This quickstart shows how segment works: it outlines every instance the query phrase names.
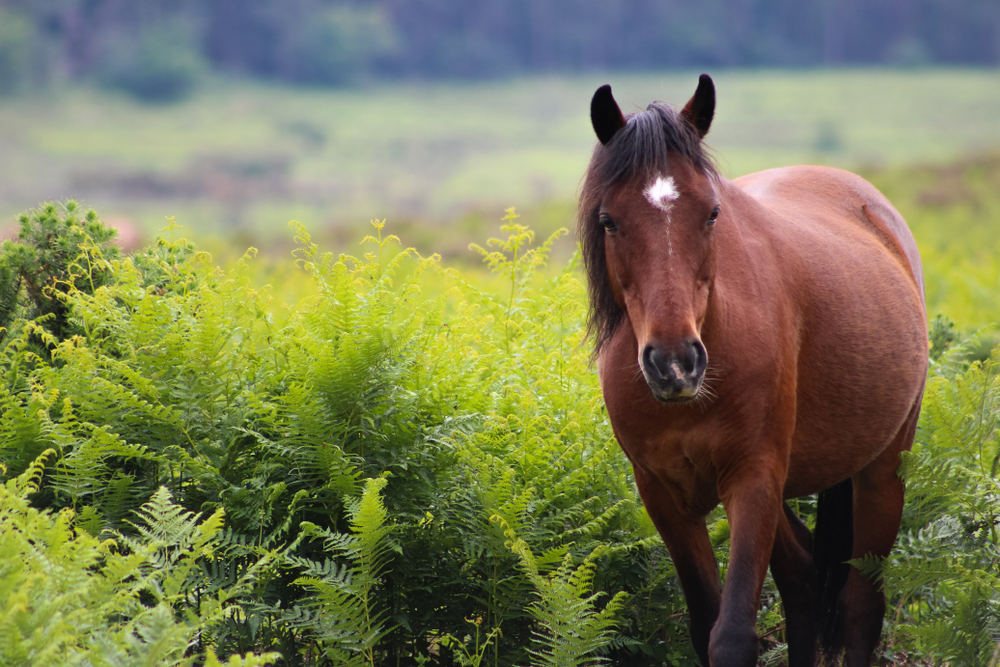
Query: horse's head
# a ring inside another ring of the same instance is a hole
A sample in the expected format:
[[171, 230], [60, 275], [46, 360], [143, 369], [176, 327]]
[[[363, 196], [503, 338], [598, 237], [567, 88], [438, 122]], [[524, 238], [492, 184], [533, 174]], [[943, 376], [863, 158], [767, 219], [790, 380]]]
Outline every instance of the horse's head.
[[591, 161], [580, 202], [579, 223], [591, 300], [590, 326], [599, 352], [627, 317], [636, 336], [638, 364], [655, 398], [665, 402], [683, 402], [695, 398], [701, 390], [709, 357], [700, 337], [715, 276], [714, 229], [720, 214], [715, 170], [700, 140], [708, 131], [714, 113], [715, 95], [711, 79], [702, 74], [696, 93], [681, 112], [656, 102], [642, 112], [623, 116], [607, 85], [594, 94], [591, 109], [592, 122], [600, 142]]

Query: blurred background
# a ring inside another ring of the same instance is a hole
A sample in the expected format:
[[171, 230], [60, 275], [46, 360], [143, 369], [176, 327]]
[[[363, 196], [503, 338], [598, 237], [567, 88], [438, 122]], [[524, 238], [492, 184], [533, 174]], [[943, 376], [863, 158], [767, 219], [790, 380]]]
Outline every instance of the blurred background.
[[371, 218], [388, 219], [388, 228], [422, 251], [479, 261], [465, 246], [495, 231], [506, 207], [516, 206], [526, 222], [543, 231], [572, 226], [576, 192], [594, 142], [588, 118], [589, 99], [597, 85], [610, 82], [624, 109], [638, 109], [659, 98], [680, 105], [692, 94], [700, 71], [712, 73], [718, 89], [717, 119], [708, 138], [727, 176], [800, 162], [838, 165], [887, 182], [924, 182], [907, 195], [919, 206], [942, 206], [959, 192], [979, 191], [964, 175], [968, 169], [994, 175], [1000, 143], [1000, 2], [991, 0], [439, 0], [0, 0], [0, 234], [9, 234], [17, 214], [44, 201], [74, 197], [120, 227], [127, 246], [149, 242], [173, 215], [188, 237], [217, 248], [257, 246], [280, 251], [292, 244], [286, 221], [299, 218], [318, 237], [343, 245], [368, 232]]

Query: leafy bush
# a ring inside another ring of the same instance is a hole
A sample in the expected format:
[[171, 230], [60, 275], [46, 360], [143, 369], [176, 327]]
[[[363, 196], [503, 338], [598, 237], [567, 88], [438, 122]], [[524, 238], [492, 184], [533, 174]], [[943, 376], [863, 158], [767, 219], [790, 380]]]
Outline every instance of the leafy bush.
[[11, 331], [12, 326], [17, 333], [28, 322], [34, 321], [41, 331], [58, 341], [80, 332], [69, 320], [68, 295], [79, 292], [90, 293], [110, 280], [111, 275], [103, 260], [118, 257], [118, 248], [112, 242], [118, 232], [102, 224], [92, 209], [83, 214], [76, 202], [70, 201], [61, 206], [49, 204], [19, 216], [19, 231], [15, 240], [4, 241], [0, 248], [0, 343]]
[[[201, 603], [198, 617], [178, 618], [176, 608], [187, 606], [185, 599], [201, 576], [200, 565], [217, 559], [211, 548], [217, 543], [224, 516], [220, 510], [204, 521], [172, 503], [169, 491], [161, 487], [137, 515], [136, 538], [120, 534], [102, 540], [81, 527], [87, 520], [67, 508], [55, 513], [34, 509], [27, 499], [38, 490], [45, 463], [53, 452], [47, 452], [21, 474], [0, 487], [0, 644], [0, 657], [5, 666], [56, 665], [192, 665], [196, 661], [190, 650], [197, 642], [197, 631], [214, 626], [233, 609], [231, 600], [251, 585], [253, 572], [263, 564], [260, 560], [241, 578]], [[252, 667], [271, 663], [277, 655], [233, 656], [228, 665]], [[206, 665], [220, 665], [213, 650], [199, 652]]]
[[[251, 252], [227, 274], [211, 267], [211, 259], [183, 240], [159, 243], [134, 257], [103, 255], [92, 240], [83, 239], [79, 251], [108, 279], [66, 290], [66, 336], [46, 336], [47, 355], [29, 349], [40, 320], [17, 319], [0, 357], [0, 455], [14, 477], [29, 469], [45, 449], [53, 450], [32, 503], [51, 512], [72, 511], [76, 532], [141, 538], [136, 517], [165, 488], [183, 512], [225, 513], [225, 528], [172, 612], [197, 627], [200, 647], [224, 654], [279, 651], [285, 664], [460, 664], [469, 618], [481, 618], [490, 639], [480, 657], [494, 666], [551, 660], [565, 644], [546, 625], [544, 608], [560, 599], [568, 627], [594, 623], [595, 633], [574, 654], [580, 664], [597, 659], [595, 651], [656, 665], [669, 656], [689, 658], [679, 593], [663, 548], [642, 509], [607, 422], [583, 340], [582, 290], [573, 264], [547, 280], [538, 274], [553, 239], [538, 247], [512, 213], [495, 253], [483, 252], [507, 285], [503, 296], [483, 291], [432, 259], [390, 250], [397, 239], [383, 236], [380, 222], [363, 258], [322, 254], [298, 225], [298, 262], [316, 288], [279, 322], [272, 313], [269, 291], [251, 287]], [[203, 600], [229, 591], [235, 608], [221, 619], [202, 617]], [[232, 590], [232, 584], [250, 577], [254, 585]], [[516, 531], [518, 551], [511, 550], [510, 530]]]
[[[363, 258], [322, 253], [296, 222], [297, 265], [315, 288], [280, 315], [269, 289], [253, 285], [253, 250], [226, 273], [187, 241], [164, 240], [129, 258], [108, 249], [99, 221], [67, 203], [22, 217], [23, 243], [3, 246], [1, 287], [16, 295], [0, 355], [0, 459], [6, 463], [7, 495], [0, 495], [0, 590], [11, 591], [0, 629], [0, 660], [17, 665], [48, 649], [76, 661], [187, 663], [232, 656], [232, 664], [335, 665], [694, 665], [682, 596], [671, 562], [635, 492], [630, 469], [613, 438], [584, 339], [585, 299], [574, 258], [561, 272], [543, 270], [554, 236], [540, 245], [510, 210], [499, 238], [479, 248], [499, 287], [495, 293], [411, 250], [398, 252], [378, 221]], [[996, 484], [1000, 458], [1000, 357], [980, 354], [986, 335], [962, 341], [947, 319], [933, 325], [934, 357], [917, 444], [904, 466], [909, 498], [898, 548], [888, 561], [863, 564], [884, 581], [891, 601], [884, 660], [988, 664], [1000, 635]], [[757, 622], [769, 665], [784, 657], [781, 601], [768, 580]], [[727, 560], [728, 524], [717, 510], [709, 529], [720, 562]], [[25, 548], [42, 556], [23, 565]], [[69, 599], [67, 581], [81, 597]]]

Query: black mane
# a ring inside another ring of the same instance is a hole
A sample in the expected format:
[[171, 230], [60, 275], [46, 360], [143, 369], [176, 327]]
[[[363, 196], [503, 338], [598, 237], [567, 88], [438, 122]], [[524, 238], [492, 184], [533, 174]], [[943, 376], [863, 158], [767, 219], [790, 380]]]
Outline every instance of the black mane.
[[588, 333], [595, 337], [595, 356], [610, 339], [624, 320], [625, 312], [615, 301], [607, 272], [605, 252], [605, 231], [599, 222], [600, 203], [608, 189], [633, 177], [642, 177], [667, 171], [668, 151], [689, 160], [696, 168], [713, 176], [717, 173], [713, 162], [695, 129], [672, 107], [655, 101], [645, 111], [630, 115], [625, 126], [605, 145], [597, 143], [585, 179], [578, 210], [578, 230], [588, 282], [589, 302]]

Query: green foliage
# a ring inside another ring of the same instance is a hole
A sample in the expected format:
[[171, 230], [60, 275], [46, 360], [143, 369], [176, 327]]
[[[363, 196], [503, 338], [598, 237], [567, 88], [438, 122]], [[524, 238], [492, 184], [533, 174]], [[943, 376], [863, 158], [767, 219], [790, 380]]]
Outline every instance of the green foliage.
[[[62, 663], [151, 664], [258, 664], [277, 653], [286, 665], [573, 665], [577, 664], [694, 665], [682, 596], [669, 556], [636, 495], [630, 468], [612, 435], [584, 338], [585, 298], [575, 257], [560, 271], [544, 266], [560, 230], [540, 245], [509, 209], [501, 237], [477, 248], [493, 275], [477, 282], [397, 244], [376, 220], [361, 257], [323, 253], [298, 222], [295, 279], [310, 286], [295, 302], [278, 308], [270, 287], [257, 287], [253, 248], [225, 272], [169, 225], [167, 238], [128, 258], [104, 247], [111, 234], [94, 217], [69, 225], [77, 210], [67, 203], [63, 214], [50, 205], [26, 217], [23, 241], [5, 246], [2, 267], [18, 295], [0, 353], [0, 452], [8, 492], [1, 496], [0, 581], [10, 613], [0, 616], [0, 649], [13, 665], [48, 650]], [[998, 578], [1000, 358], [982, 354], [993, 344], [990, 331], [963, 339], [946, 318], [931, 325], [934, 355], [917, 444], [904, 463], [909, 498], [898, 548], [888, 562], [865, 565], [883, 578], [892, 603], [885, 654], [987, 665], [1000, 632]], [[781, 602], [769, 580], [757, 621], [769, 665], [784, 659]], [[726, 560], [729, 528], [720, 510], [710, 517], [710, 535], [720, 563]], [[42, 271], [22, 277], [29, 255]]]
[[[535, 557], [530, 548], [503, 520], [497, 518], [505, 527], [505, 535], [510, 539], [509, 548], [519, 556], [523, 568], [537, 592], [538, 598], [528, 609], [539, 625], [532, 631], [536, 648], [531, 650], [534, 665], [545, 667], [571, 667], [600, 664], [606, 661], [593, 655], [596, 651], [610, 644], [616, 624], [615, 614], [620, 610], [627, 595], [624, 591], [619, 591], [600, 612], [594, 606], [601, 593], [592, 593], [596, 561], [605, 548], [599, 547], [586, 557], [581, 565], [574, 567], [572, 554], [566, 553], [557, 567], [553, 568], [554, 555], [550, 553], [540, 559]], [[545, 570], [553, 570], [547, 577]]]
[[[55, 453], [50, 451], [31, 464], [26, 471], [0, 487], [0, 661], [5, 665], [143, 665], [174, 666], [193, 665], [204, 651], [192, 651], [198, 632], [210, 629], [230, 608], [229, 598], [244, 589], [244, 581], [204, 603], [193, 615], [177, 613], [188, 605], [195, 565], [213, 558], [212, 549], [222, 523], [221, 512], [203, 523], [171, 503], [169, 493], [162, 489], [138, 515], [139, 536], [101, 539], [75, 527], [73, 510], [50, 511], [33, 508], [28, 499], [38, 491], [47, 461]], [[273, 663], [276, 654], [233, 656], [228, 665], [248, 667]], [[209, 647], [207, 664], [213, 664], [214, 652]]]
[[0, 249], [0, 343], [11, 334], [11, 327], [19, 320], [25, 321], [36, 320], [58, 341], [81, 331], [69, 319], [67, 296], [72, 292], [92, 293], [112, 278], [106, 261], [119, 257], [118, 248], [112, 244], [117, 231], [102, 224], [93, 210], [83, 212], [75, 201], [68, 201], [62, 204], [48, 204], [18, 217], [19, 229], [16, 239], [4, 241]]
[[929, 324], [928, 333], [930, 348], [930, 357], [932, 361], [938, 361], [941, 357], [948, 349], [952, 345], [958, 340], [958, 334], [954, 330], [955, 323], [951, 319], [944, 316], [939, 313]]
[[305, 614], [295, 623], [296, 627], [310, 630], [315, 636], [325, 655], [339, 665], [375, 666], [375, 648], [389, 631], [385, 626], [386, 610], [376, 608], [374, 591], [387, 567], [391, 545], [388, 539], [393, 527], [387, 524], [388, 515], [379, 495], [388, 480], [384, 478], [368, 479], [360, 499], [348, 505], [351, 535], [330, 532], [311, 524], [302, 524], [307, 537], [320, 536], [324, 538], [325, 552], [335, 557], [345, 557], [350, 566], [338, 567], [336, 559], [328, 559], [320, 563], [292, 557], [289, 562], [300, 565], [306, 575], [294, 581], [314, 594]]
[[567, 231], [563, 229], [557, 231], [539, 248], [528, 248], [534, 240], [534, 232], [527, 227], [513, 222], [519, 217], [514, 208], [508, 208], [503, 219], [507, 224], [501, 225], [501, 232], [508, 234], [508, 239], [490, 239], [487, 246], [498, 247], [496, 251], [489, 251], [477, 244], [471, 244], [470, 248], [482, 256], [492, 272], [501, 276], [509, 283], [510, 289], [505, 311], [502, 315], [498, 312], [491, 309], [493, 315], [500, 318], [504, 324], [505, 351], [509, 354], [511, 341], [518, 333], [515, 322], [523, 319], [515, 309], [516, 297], [523, 293], [538, 269], [545, 264], [553, 244], [558, 237]]
[[479, 667], [487, 657], [486, 653], [500, 633], [500, 627], [493, 628], [483, 638], [481, 630], [483, 619], [480, 615], [474, 619], [465, 618], [465, 621], [473, 627], [474, 637], [470, 634], [461, 639], [449, 634], [440, 639], [440, 644], [452, 651], [458, 664], [462, 667]]
[[[289, 664], [477, 664], [508, 665], [531, 660], [532, 637], [564, 637], [546, 630], [542, 605], [549, 594], [574, 592], [594, 614], [589, 642], [574, 649], [582, 661], [599, 649], [637, 656], [662, 654], [665, 636], [683, 641], [683, 619], [649, 608], [651, 598], [679, 607], [678, 587], [662, 563], [665, 552], [643, 512], [606, 421], [583, 341], [582, 290], [573, 264], [550, 278], [539, 275], [555, 235], [536, 249], [525, 227], [511, 226], [491, 258], [504, 285], [502, 296], [477, 288], [433, 258], [392, 250], [397, 241], [376, 221], [363, 258], [321, 253], [302, 226], [295, 223], [298, 265], [315, 290], [278, 316], [267, 290], [251, 285], [251, 251], [227, 273], [211, 267], [211, 259], [174, 234], [132, 257], [100, 259], [106, 279], [65, 290], [65, 315], [74, 335], [45, 338], [49, 356], [30, 353], [29, 342], [42, 326], [19, 317], [0, 359], [0, 454], [13, 475], [21, 474], [44, 449], [54, 450], [32, 502], [48, 511], [73, 511], [75, 530], [89, 536], [115, 534], [127, 550], [143, 553], [165, 573], [142, 590], [152, 604], [164, 604], [197, 631], [203, 646], [223, 655], [278, 651]], [[492, 516], [502, 516], [531, 550], [566, 564], [556, 579], [532, 579]], [[466, 648], [467, 618], [486, 618], [486, 637]], [[606, 631], [616, 614], [629, 618], [620, 628], [643, 638], [614, 640]], [[94, 257], [98, 246], [86, 237], [78, 245], [78, 257]], [[592, 604], [606, 595], [613, 601], [598, 611]]]

